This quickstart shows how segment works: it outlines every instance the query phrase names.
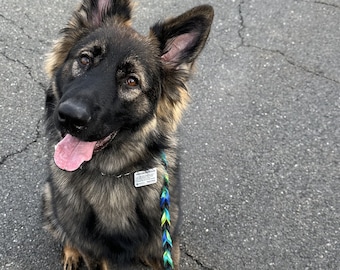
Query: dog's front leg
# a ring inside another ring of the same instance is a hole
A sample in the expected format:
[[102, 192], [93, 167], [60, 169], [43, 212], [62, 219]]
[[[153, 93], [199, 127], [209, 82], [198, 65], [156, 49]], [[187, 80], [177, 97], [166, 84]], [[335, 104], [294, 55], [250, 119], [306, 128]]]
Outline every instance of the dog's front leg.
[[77, 270], [79, 266], [80, 260], [82, 256], [81, 255], [78, 251], [78, 250], [68, 245], [65, 245], [63, 249], [63, 270]]
[[108, 264], [104, 260], [100, 263], [96, 260], [91, 257], [81, 253], [75, 248], [74, 248], [69, 245], [65, 245], [63, 249], [63, 270], [76, 270], [80, 269], [80, 263], [81, 259], [83, 260], [88, 270], [109, 270]]

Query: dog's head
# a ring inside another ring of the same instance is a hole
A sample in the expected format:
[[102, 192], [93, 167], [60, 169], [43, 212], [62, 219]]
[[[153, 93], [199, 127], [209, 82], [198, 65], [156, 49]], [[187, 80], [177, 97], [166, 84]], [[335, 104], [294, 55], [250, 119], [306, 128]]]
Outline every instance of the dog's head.
[[66, 28], [62, 29], [62, 35], [55, 45], [46, 62], [46, 70], [52, 81], [52, 86], [47, 95], [46, 104], [49, 126], [57, 129], [63, 137], [56, 150], [56, 164], [63, 169], [76, 170], [84, 160], [90, 160], [94, 151], [99, 151], [111, 143], [113, 138], [127, 131], [131, 133], [152, 122], [159, 132], [174, 132], [180, 119], [181, 113], [187, 103], [188, 95], [185, 83], [191, 73], [194, 62], [204, 46], [209, 33], [214, 11], [210, 6], [199, 6], [177, 17], [156, 24], [152, 27], [148, 36], [144, 37], [131, 28], [131, 18], [132, 4], [127, 0], [84, 0], [80, 7], [75, 11]]

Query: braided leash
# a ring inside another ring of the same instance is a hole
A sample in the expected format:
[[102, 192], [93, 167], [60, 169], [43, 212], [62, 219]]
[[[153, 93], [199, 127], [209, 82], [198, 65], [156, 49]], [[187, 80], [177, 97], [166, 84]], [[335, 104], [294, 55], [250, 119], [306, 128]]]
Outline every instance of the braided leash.
[[160, 207], [162, 212], [161, 221], [162, 236], [163, 254], [163, 259], [164, 269], [169, 270], [174, 269], [174, 266], [171, 254], [172, 246], [173, 246], [172, 241], [170, 234], [170, 226], [171, 224], [169, 208], [170, 204], [169, 181], [169, 176], [167, 171], [168, 167], [168, 163], [164, 151], [161, 151], [161, 158], [163, 166], [164, 166], [165, 172], [163, 176], [163, 180], [164, 182], [160, 198]]

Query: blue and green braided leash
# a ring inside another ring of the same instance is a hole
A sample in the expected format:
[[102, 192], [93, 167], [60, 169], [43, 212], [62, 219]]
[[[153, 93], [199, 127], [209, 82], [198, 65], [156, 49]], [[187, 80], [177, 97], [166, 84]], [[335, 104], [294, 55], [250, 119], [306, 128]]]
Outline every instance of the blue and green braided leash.
[[170, 184], [169, 177], [167, 170], [168, 166], [168, 162], [166, 158], [166, 154], [163, 150], [161, 153], [161, 158], [165, 171], [163, 175], [163, 180], [164, 182], [160, 198], [160, 207], [162, 212], [161, 221], [162, 236], [163, 254], [163, 259], [164, 269], [169, 270], [174, 269], [174, 264], [172, 259], [171, 252], [173, 246], [170, 231], [171, 222], [169, 208], [170, 204], [170, 200], [169, 185]]

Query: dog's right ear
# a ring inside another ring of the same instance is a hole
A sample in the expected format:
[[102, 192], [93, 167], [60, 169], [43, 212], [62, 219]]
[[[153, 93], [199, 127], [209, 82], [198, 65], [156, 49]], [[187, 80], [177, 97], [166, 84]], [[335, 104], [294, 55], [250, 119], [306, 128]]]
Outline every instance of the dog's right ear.
[[131, 25], [131, 15], [133, 7], [132, 1], [128, 0], [83, 0], [79, 7], [74, 12], [66, 27], [60, 31], [62, 36], [55, 44], [51, 53], [47, 57], [45, 64], [45, 69], [50, 78], [54, 77], [55, 72], [64, 62], [70, 50], [77, 41], [95, 29], [105, 25], [109, 26], [115, 24], [123, 24], [129, 26]]

